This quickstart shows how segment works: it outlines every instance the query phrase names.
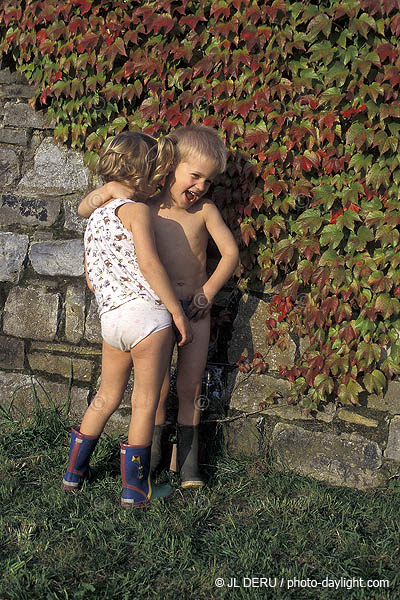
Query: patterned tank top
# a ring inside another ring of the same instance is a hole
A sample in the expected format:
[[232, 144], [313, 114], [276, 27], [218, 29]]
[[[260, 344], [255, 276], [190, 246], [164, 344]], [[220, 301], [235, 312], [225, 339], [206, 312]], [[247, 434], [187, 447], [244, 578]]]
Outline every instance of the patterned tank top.
[[124, 227], [121, 221], [116, 214], [117, 208], [127, 203], [134, 203], [134, 200], [122, 199], [115, 199], [102, 208], [96, 209], [89, 218], [84, 236], [86, 267], [89, 280], [94, 290], [100, 317], [103, 313], [120, 306], [126, 302], [138, 297], [148, 300], [151, 304], [165, 308], [161, 301], [152, 289], [140, 270], [136, 255], [132, 233]]

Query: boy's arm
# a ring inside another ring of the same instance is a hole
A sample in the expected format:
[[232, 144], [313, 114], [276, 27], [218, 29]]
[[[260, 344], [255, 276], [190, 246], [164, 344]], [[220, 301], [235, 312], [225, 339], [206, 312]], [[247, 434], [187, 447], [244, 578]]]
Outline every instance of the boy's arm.
[[210, 310], [214, 297], [223, 286], [230, 278], [238, 265], [239, 257], [239, 251], [235, 240], [231, 232], [225, 223], [217, 207], [211, 201], [206, 201], [203, 206], [204, 213], [205, 225], [211, 237], [214, 241], [221, 255], [221, 258], [215, 270], [202, 287], [201, 289], [197, 290], [194, 296], [188, 312], [189, 317], [196, 321], [204, 317]]
[[78, 214], [83, 217], [89, 218], [96, 208], [100, 207], [107, 201], [113, 198], [131, 198], [133, 194], [133, 190], [130, 188], [118, 182], [111, 181], [105, 184], [101, 187], [89, 193], [81, 202], [78, 207]]

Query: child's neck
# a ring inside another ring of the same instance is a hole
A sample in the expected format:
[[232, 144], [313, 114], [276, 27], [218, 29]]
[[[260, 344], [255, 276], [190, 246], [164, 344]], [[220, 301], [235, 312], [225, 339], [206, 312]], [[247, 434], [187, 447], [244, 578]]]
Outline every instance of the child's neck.
[[177, 208], [175, 205], [174, 201], [168, 190], [164, 189], [154, 197], [155, 201], [159, 204], [160, 208], [164, 208], [168, 209]]

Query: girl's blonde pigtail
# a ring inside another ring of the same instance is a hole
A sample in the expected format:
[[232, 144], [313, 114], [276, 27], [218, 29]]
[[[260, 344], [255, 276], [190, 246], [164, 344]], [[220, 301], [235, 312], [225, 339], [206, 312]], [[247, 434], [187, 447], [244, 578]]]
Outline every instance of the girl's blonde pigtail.
[[176, 142], [169, 136], [164, 136], [158, 140], [156, 148], [156, 154], [154, 157], [153, 170], [151, 178], [151, 183], [157, 187], [160, 183], [172, 170], [175, 164], [176, 156]]

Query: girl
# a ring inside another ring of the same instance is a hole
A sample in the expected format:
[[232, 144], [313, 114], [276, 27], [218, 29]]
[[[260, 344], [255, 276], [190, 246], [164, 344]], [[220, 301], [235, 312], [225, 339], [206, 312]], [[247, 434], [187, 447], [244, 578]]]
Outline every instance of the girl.
[[132, 411], [127, 444], [121, 442], [121, 471], [123, 488], [121, 500], [122, 507], [140, 507], [146, 505], [154, 498], [168, 496], [172, 491], [171, 486], [155, 486], [150, 480], [150, 457], [155, 415], [173, 341], [172, 320], [182, 336], [180, 346], [192, 340], [190, 325], [157, 253], [149, 208], [143, 201], [154, 193], [158, 185], [171, 169], [174, 159], [174, 144], [167, 137], [156, 140], [150, 136], [135, 132], [125, 132], [116, 136], [105, 148], [99, 161], [98, 172], [105, 181], [117, 181], [130, 189], [130, 195], [136, 200], [110, 199], [91, 215], [85, 233], [85, 255], [86, 277], [89, 288], [94, 291], [99, 311], [103, 342], [101, 387], [86, 412], [80, 426], [72, 428], [68, 469], [62, 483], [65, 490], [76, 491], [88, 475], [90, 457], [108, 419], [119, 406], [133, 363], [135, 376], [132, 397]]

